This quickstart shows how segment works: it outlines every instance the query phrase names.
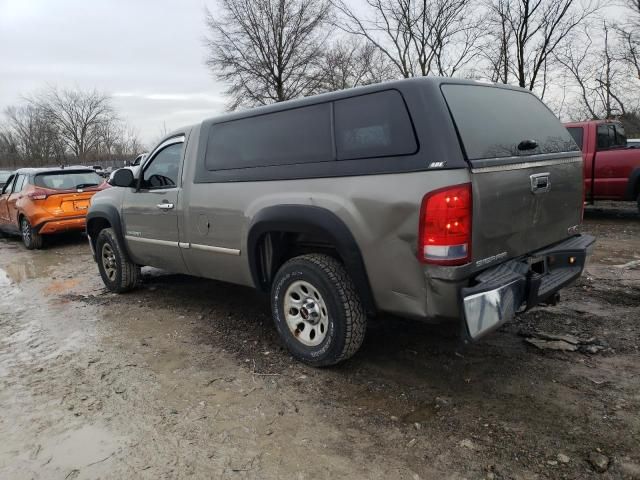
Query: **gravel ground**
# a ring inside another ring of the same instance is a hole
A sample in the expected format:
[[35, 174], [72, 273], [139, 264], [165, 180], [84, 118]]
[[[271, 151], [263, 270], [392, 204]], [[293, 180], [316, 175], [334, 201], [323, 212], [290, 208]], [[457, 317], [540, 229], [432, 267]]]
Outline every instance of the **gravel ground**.
[[[292, 478], [453, 479], [640, 478], [640, 264], [640, 221], [633, 205], [605, 205], [587, 210], [584, 229], [599, 240], [581, 281], [564, 291], [558, 306], [532, 309], [476, 346], [461, 347], [454, 328], [436, 327], [390, 317], [371, 320], [362, 350], [351, 360], [333, 369], [312, 369], [294, 361], [280, 344], [269, 315], [268, 300], [249, 289], [146, 269], [141, 289], [123, 296], [105, 292], [84, 238], [77, 236], [55, 239], [43, 251], [27, 252], [16, 238], [0, 238], [0, 479], [190, 478]], [[538, 333], [570, 335], [583, 343], [577, 351], [540, 350], [525, 340]]]

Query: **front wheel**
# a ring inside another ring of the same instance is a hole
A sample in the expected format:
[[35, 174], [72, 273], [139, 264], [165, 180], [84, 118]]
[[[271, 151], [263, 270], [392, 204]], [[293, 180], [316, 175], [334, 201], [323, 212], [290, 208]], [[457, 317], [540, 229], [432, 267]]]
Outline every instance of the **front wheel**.
[[43, 245], [43, 236], [35, 232], [29, 221], [26, 217], [22, 217], [20, 223], [20, 227], [22, 239], [25, 246], [28, 250], [41, 249]]
[[111, 292], [121, 293], [132, 290], [137, 286], [140, 275], [140, 267], [129, 260], [113, 229], [107, 228], [100, 231], [96, 241], [96, 255], [99, 271], [105, 285]]
[[333, 365], [353, 356], [363, 343], [366, 327], [366, 314], [352, 281], [341, 263], [331, 256], [320, 254], [307, 254], [290, 259], [280, 268], [273, 282], [271, 295], [272, 311], [279, 334], [294, 357], [306, 363], [317, 367]]

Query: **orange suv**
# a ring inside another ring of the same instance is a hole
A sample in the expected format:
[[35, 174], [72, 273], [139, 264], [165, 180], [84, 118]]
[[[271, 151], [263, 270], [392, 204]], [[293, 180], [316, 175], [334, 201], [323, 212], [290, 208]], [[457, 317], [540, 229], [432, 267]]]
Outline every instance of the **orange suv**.
[[43, 244], [43, 236], [74, 230], [81, 231], [85, 229], [85, 219], [91, 197], [97, 192], [110, 186], [94, 170], [84, 167], [32, 168], [19, 169], [9, 178], [0, 195], [0, 229], [10, 232], [20, 233], [27, 249], [40, 249]]

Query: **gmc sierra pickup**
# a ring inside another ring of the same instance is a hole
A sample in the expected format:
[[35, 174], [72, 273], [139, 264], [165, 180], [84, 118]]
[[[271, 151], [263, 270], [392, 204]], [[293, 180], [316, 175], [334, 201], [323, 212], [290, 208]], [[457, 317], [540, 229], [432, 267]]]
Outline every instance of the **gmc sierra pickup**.
[[585, 199], [590, 202], [597, 200], [607, 200], [636, 201], [640, 213], [640, 149], [628, 144], [622, 124], [614, 121], [597, 120], [587, 122], [569, 123], [565, 125], [582, 151], [584, 163]]
[[135, 288], [143, 265], [255, 287], [270, 295], [274, 321], [281, 338], [295, 357], [315, 366], [332, 365], [355, 354], [364, 339], [367, 315], [385, 312], [421, 320], [459, 322], [464, 341], [478, 340], [523, 310], [557, 299], [557, 291], [580, 276], [593, 238], [579, 233], [582, 214], [582, 155], [570, 134], [537, 96], [517, 88], [438, 78], [417, 78], [351, 89], [218, 116], [172, 133], [151, 151], [136, 174], [125, 168], [115, 173], [111, 188], [93, 196], [86, 229], [103, 282], [111, 291], [122, 292]]

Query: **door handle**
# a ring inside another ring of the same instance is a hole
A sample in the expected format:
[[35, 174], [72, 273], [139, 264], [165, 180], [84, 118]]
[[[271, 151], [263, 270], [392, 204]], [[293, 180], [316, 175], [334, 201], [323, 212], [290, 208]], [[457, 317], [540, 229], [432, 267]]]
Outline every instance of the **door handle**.
[[174, 204], [172, 203], [160, 203], [162, 204], [158, 204], [157, 207], [158, 208], [162, 210], [169, 210], [174, 208]]

